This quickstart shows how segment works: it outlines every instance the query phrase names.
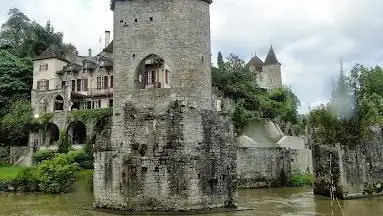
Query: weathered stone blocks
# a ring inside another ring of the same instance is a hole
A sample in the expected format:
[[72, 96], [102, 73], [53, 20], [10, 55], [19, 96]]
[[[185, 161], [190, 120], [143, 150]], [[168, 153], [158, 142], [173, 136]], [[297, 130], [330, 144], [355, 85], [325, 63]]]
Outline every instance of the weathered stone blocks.
[[[94, 183], [95, 207], [139, 211], [173, 211], [225, 207], [231, 207], [235, 206], [236, 186], [236, 152], [234, 148], [233, 127], [228, 117], [222, 116], [210, 110], [199, 110], [183, 106], [178, 101], [171, 103], [165, 112], [156, 112], [153, 107], [138, 108], [128, 103], [120, 117], [123, 119], [123, 135], [124, 139], [116, 141], [112, 144], [103, 138], [97, 140], [95, 151], [95, 178]], [[102, 133], [107, 137], [110, 133], [108, 129]]]
[[380, 138], [370, 142], [363, 142], [359, 144], [342, 145], [338, 144], [334, 145], [313, 145], [313, 163], [315, 179], [314, 189], [314, 193], [327, 196], [330, 196], [330, 188], [333, 187], [333, 192], [336, 197], [343, 199], [349, 199], [379, 195], [383, 195], [383, 143], [381, 138]]

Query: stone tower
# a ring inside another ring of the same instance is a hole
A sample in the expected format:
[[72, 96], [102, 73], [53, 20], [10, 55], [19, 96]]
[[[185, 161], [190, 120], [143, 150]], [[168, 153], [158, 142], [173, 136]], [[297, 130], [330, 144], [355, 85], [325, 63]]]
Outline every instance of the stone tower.
[[113, 0], [111, 5], [114, 12], [114, 113], [112, 127], [101, 132], [94, 147], [95, 165], [94, 181], [95, 207], [134, 211], [180, 211], [210, 208], [233, 207], [236, 194], [236, 152], [234, 146], [233, 128], [230, 117], [212, 108], [216, 101], [212, 101], [210, 39], [210, 21], [209, 8], [212, 0]]
[[273, 47], [271, 46], [269, 50], [268, 54], [263, 65], [263, 72], [267, 74], [269, 79], [269, 84], [271, 88], [271, 89], [276, 88], [280, 88], [284, 87], [282, 85], [281, 69], [281, 65], [277, 59]]

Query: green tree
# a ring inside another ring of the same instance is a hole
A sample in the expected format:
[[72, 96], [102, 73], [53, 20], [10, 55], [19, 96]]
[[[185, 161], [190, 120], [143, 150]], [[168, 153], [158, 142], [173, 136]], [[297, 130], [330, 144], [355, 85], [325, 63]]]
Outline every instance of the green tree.
[[76, 48], [71, 44], [67, 44], [63, 43], [63, 33], [55, 31], [49, 20], [44, 27], [36, 22], [31, 22], [29, 18], [23, 13], [18, 9], [14, 8], [9, 10], [9, 18], [2, 26], [0, 32], [0, 46], [14, 54], [21, 57], [31, 57], [33, 58], [39, 55], [51, 45], [57, 45], [63, 55], [70, 53], [77, 52]]
[[0, 46], [4, 46], [7, 45], [11, 47], [15, 50], [21, 50], [26, 41], [30, 36], [30, 19], [23, 13], [18, 9], [16, 8], [12, 8], [11, 10], [10, 8], [8, 15], [9, 15], [9, 19], [2, 25], [0, 35]]
[[33, 64], [31, 58], [20, 58], [4, 50], [0, 50], [0, 116], [6, 114], [9, 106], [9, 102], [11, 98], [15, 98], [30, 99], [30, 91], [32, 87], [33, 68]]
[[223, 69], [224, 67], [224, 62], [223, 57], [221, 52], [218, 52], [217, 63], [219, 69]]
[[1, 135], [0, 138], [0, 142], [1, 142], [7, 145], [11, 145], [24, 146], [28, 144], [28, 139], [30, 130], [34, 127], [33, 122], [32, 113], [32, 109], [29, 102], [25, 100], [16, 100], [11, 104], [9, 113], [4, 116], [1, 120], [1, 127], [0, 131]]

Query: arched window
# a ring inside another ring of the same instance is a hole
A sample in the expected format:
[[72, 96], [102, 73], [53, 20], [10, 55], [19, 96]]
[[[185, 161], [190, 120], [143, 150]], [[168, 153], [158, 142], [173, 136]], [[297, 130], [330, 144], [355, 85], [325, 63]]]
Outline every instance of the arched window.
[[54, 107], [55, 109], [53, 110], [58, 111], [63, 111], [64, 109], [64, 100], [62, 96], [60, 95], [59, 95], [55, 98]]
[[41, 100], [40, 103], [40, 112], [42, 113], [46, 113], [47, 112], [48, 104], [46, 100]]
[[143, 59], [139, 65], [136, 74], [136, 87], [141, 89], [152, 88], [170, 88], [170, 72], [166, 65], [164, 60], [160, 57], [152, 54]]

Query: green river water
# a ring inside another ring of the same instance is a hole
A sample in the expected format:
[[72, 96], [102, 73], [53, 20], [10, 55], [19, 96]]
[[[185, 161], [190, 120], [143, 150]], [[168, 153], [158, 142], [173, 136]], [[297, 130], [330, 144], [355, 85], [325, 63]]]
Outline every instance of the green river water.
[[[281, 188], [279, 189], [245, 190], [239, 191], [239, 203], [240, 207], [252, 208], [254, 210], [239, 212], [208, 214], [214, 216], [248, 216], [252, 215], [267, 216], [282, 215], [286, 216], [327, 215], [343, 215], [337, 203], [333, 203], [334, 207], [332, 209], [330, 199], [323, 197], [315, 197], [310, 188]], [[107, 216], [112, 214], [95, 212], [87, 210], [92, 206], [92, 193], [84, 191], [81, 191], [70, 194], [56, 195], [51, 195], [31, 193], [22, 194], [6, 193], [0, 193], [0, 216], [49, 216], [53, 215], [62, 216]], [[378, 198], [342, 201], [339, 204], [342, 208], [344, 215], [349, 216], [383, 216], [383, 197], [376, 197]]]

